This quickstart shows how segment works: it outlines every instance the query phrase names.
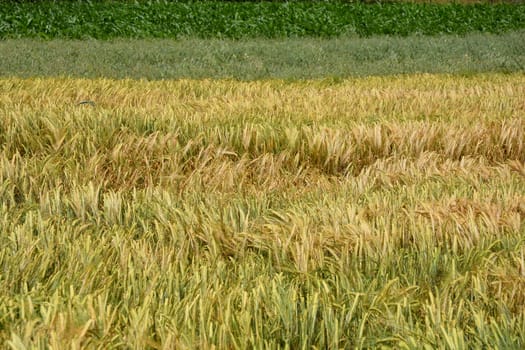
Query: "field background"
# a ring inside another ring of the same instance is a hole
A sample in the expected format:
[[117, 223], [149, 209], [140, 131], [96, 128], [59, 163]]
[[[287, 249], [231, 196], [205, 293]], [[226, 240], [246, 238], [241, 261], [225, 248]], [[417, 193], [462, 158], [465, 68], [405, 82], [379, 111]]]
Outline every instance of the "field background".
[[525, 4], [479, 4], [387, 3], [365, 4], [357, 2], [328, 1], [256, 2], [197, 1], [193, 2], [146, 1], [142, 2], [109, 1], [40, 1], [37, 6], [31, 2], [0, 2], [0, 38], [33, 37], [47, 39], [59, 38], [80, 39], [93, 38], [97, 39], [124, 38], [182, 38], [186, 37], [213, 38], [282, 38], [312, 36], [319, 37], [334, 37], [344, 35], [370, 36], [375, 35], [409, 35], [464, 34], [475, 31], [479, 32], [498, 33], [525, 28]]
[[322, 348], [461, 349], [482, 348], [517, 349], [525, 347], [525, 53], [523, 4], [370, 4], [333, 2], [248, 3], [158, 2], [0, 2], [0, 239], [0, 349], [314, 349]]

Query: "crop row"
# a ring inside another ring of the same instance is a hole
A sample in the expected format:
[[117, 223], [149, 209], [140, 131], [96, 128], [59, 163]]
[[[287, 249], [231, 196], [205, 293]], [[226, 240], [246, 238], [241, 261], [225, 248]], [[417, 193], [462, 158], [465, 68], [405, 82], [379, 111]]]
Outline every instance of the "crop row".
[[0, 38], [34, 37], [47, 39], [56, 38], [67, 38], [80, 39], [87, 38], [108, 39], [118, 37], [143, 38], [169, 38], [192, 37], [208, 38], [299, 37], [307, 36], [328, 37], [347, 35], [369, 36], [376, 35], [401, 35], [418, 34], [431, 35], [447, 33], [462, 34], [475, 31], [496, 33], [525, 28], [525, 5], [499, 4], [480, 4], [472, 5], [450, 4], [421, 4], [401, 3], [371, 4], [336, 2], [259, 2], [255, 3], [198, 1], [194, 2], [59, 2], [43, 1], [38, 3], [26, 2], [0, 2]]

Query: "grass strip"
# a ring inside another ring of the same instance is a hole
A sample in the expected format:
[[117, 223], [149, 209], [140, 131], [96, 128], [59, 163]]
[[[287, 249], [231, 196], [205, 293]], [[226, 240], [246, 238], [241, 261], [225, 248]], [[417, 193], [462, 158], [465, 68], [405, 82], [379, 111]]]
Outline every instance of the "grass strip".
[[525, 212], [525, 78], [523, 74], [486, 74], [467, 77], [422, 75], [327, 81], [269, 81], [189, 80], [172, 81], [60, 79], [0, 79], [0, 233], [0, 343], [16, 348], [313, 348], [521, 348], [525, 341], [524, 254]]
[[404, 36], [417, 33], [425, 35], [448, 34], [465, 34], [471, 32], [483, 32], [498, 33], [525, 28], [525, 4], [478, 4], [474, 5], [403, 3], [369, 4], [336, 1], [296, 2], [233, 2], [211, 1], [179, 2], [158, 1], [138, 2], [116, 1], [60, 1], [18, 2], [2, 1], [0, 5], [0, 38], [19, 38], [23, 37], [52, 39], [59, 38], [67, 39], [150, 38], [175, 38], [188, 37], [211, 38], [254, 38], [311, 37], [331, 37], [345, 35], [369, 36], [376, 35], [397, 35]]
[[160, 40], [68, 41], [60, 40], [46, 41], [23, 39], [0, 41], [0, 76], [54, 76], [165, 79], [192, 78], [231, 78], [245, 80], [276, 78], [286, 79], [339, 78], [359, 76], [422, 73], [442, 73], [471, 74], [481, 72], [525, 72], [525, 32], [519, 31], [499, 35], [485, 34], [470, 34], [463, 37], [453, 36], [426, 37], [414, 36], [404, 38], [394, 37], [316, 39], [309, 38], [238, 41], [228, 40]]

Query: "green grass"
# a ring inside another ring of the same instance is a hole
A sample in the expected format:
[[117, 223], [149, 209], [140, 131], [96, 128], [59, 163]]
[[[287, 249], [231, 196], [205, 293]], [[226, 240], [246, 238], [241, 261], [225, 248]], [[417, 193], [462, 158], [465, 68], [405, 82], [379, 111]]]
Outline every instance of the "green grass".
[[525, 32], [519, 31], [499, 35], [485, 34], [471, 34], [461, 37], [451, 35], [435, 37], [410, 36], [405, 38], [392, 37], [315, 39], [309, 38], [238, 41], [228, 40], [157, 40], [69, 41], [59, 40], [45, 41], [22, 39], [0, 41], [0, 76], [57, 76], [164, 79], [189, 78], [232, 78], [246, 80], [272, 78], [295, 79], [401, 74], [422, 72], [468, 74], [483, 72], [525, 72]]
[[[172, 81], [59, 79], [0, 79], [0, 202], [0, 345], [14, 349], [128, 348], [133, 349], [219, 349], [338, 348], [447, 349], [487, 348], [516, 349], [525, 347], [525, 108], [525, 78], [523, 74], [492, 74], [461, 77], [422, 75], [336, 81], [254, 82], [199, 80]], [[95, 106], [77, 104], [84, 99], [94, 100]]]
[[123, 38], [177, 38], [188, 37], [211, 38], [238, 38], [329, 37], [348, 35], [368, 36], [377, 35], [397, 35], [404, 36], [412, 34], [434, 35], [439, 34], [465, 34], [471, 32], [483, 32], [498, 33], [525, 28], [525, 5], [499, 4], [479, 4], [473, 5], [451, 4], [416, 4], [404, 3], [368, 4], [333, 1], [297, 2], [234, 2], [211, 1], [179, 2], [156, 1], [144, 2], [110, 1], [60, 1], [18, 2], [2, 1], [0, 5], [0, 38], [19, 38], [24, 37], [52, 39], [56, 38], [75, 39], [94, 38], [98, 39]]

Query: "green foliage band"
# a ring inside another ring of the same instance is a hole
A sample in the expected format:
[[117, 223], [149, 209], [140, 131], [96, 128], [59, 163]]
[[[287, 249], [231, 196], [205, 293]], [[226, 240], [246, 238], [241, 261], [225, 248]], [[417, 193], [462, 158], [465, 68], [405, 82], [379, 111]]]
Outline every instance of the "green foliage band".
[[501, 34], [471, 33], [463, 36], [445, 35], [431, 37], [415, 35], [404, 37], [377, 36], [370, 38], [358, 38], [346, 37], [325, 39], [313, 38], [258, 39], [245, 40], [217, 39], [139, 39], [99, 40], [64, 40], [14, 39], [0, 40], [0, 76], [12, 77], [59, 76], [151, 79], [210, 78], [216, 79], [229, 78], [252, 80], [276, 78], [281, 79], [305, 79], [342, 78], [354, 76], [405, 74], [426, 72], [431, 73], [470, 74], [482, 72], [525, 72], [525, 29]]
[[0, 38], [16, 38], [25, 37], [82, 39], [86, 38], [107, 39], [118, 37], [141, 38], [172, 38], [189, 37], [212, 38], [246, 38], [263, 37], [267, 38], [312, 36], [317, 37], [331, 37], [343, 35], [371, 36], [376, 35], [405, 35], [414, 34], [432, 35], [445, 33], [462, 34], [475, 31], [495, 33], [525, 28], [525, 4], [518, 5], [504, 4], [493, 5], [489, 4], [466, 5], [456, 4], [441, 5], [435, 4], [370, 4], [334, 2], [263, 2], [250, 3], [234, 2], [57, 2], [44, 1], [37, 3], [0, 2]]

